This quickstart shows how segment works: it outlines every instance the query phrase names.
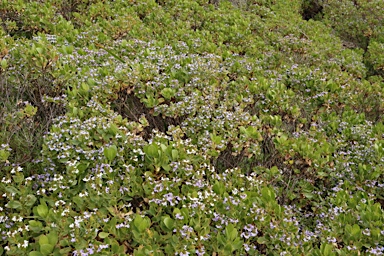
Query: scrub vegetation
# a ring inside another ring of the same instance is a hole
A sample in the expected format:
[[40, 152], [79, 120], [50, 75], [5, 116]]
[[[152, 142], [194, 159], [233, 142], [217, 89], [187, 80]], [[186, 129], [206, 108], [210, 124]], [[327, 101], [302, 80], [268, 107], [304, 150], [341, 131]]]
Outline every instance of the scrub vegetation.
[[67, 0], [2, 0], [0, 7], [0, 255], [280, 255], [384, 255], [384, 1], [380, 0], [156, 0]]

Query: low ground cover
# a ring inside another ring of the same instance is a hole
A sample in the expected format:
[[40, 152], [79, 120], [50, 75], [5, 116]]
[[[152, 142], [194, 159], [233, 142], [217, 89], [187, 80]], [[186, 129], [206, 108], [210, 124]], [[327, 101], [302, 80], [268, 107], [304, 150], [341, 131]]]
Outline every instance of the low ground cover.
[[[0, 255], [297, 255], [384, 255], [384, 139], [383, 62], [380, 50], [384, 43], [379, 32], [384, 20], [366, 17], [373, 5], [362, 2], [357, 7], [346, 1], [316, 2], [316, 15], [312, 15], [313, 1], [151, 1], [3, 1], [0, 5], [1, 28], [0, 33], [0, 170]], [[345, 20], [335, 7], [339, 2], [369, 21], [368, 26], [358, 22], [343, 33], [340, 27]], [[354, 45], [344, 43], [350, 38]]]

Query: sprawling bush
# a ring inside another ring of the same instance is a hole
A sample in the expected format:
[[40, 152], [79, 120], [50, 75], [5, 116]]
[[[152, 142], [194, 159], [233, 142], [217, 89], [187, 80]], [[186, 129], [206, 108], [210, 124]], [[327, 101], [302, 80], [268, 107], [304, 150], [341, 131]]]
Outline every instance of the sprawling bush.
[[[314, 1], [188, 1], [122, 1], [45, 1], [7, 0], [0, 4], [1, 31], [0, 36], [0, 178], [0, 255], [251, 255], [382, 255], [384, 251], [384, 160], [383, 41], [380, 34], [381, 14], [371, 2], [359, 1], [352, 6], [348, 1], [317, 2], [322, 11], [309, 10]], [[345, 48], [346, 39], [359, 47]], [[303, 17], [303, 8], [307, 8], [309, 17]]]
[[313, 1], [303, 1], [303, 16], [307, 15], [323, 22], [332, 28], [338, 36], [342, 39], [344, 47], [349, 48], [360, 48], [364, 50], [364, 62], [367, 66], [368, 70], [368, 76], [382, 75], [382, 64], [380, 46], [383, 42], [384, 13], [383, 15], [384, 1], [367, 1], [363, 0], [359, 1], [346, 0], [336, 1], [321, 1], [315, 0]]

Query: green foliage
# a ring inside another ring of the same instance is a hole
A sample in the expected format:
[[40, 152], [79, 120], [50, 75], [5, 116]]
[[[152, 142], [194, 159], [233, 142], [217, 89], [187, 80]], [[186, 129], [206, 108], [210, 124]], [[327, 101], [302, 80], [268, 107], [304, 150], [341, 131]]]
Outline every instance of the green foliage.
[[364, 63], [365, 62], [369, 70], [369, 75], [382, 75], [382, 72], [380, 56], [382, 51], [380, 51], [380, 43], [383, 42], [383, 34], [384, 18], [382, 10], [384, 7], [383, 1], [367, 1], [363, 0], [359, 1], [343, 0], [341, 1], [325, 1], [322, 3], [323, 11], [323, 22], [332, 27], [334, 31], [338, 34], [343, 41], [344, 46], [348, 48], [359, 48], [364, 49], [365, 55]]
[[[30, 255], [35, 256], [79, 254], [100, 255], [379, 255], [383, 251], [384, 217], [383, 205], [384, 153], [382, 46], [380, 1], [230, 1], [156, 1], [152, 0], [138, 1], [21, 1], [7, 0], [0, 4], [1, 29], [0, 34], [0, 197], [0, 255]], [[323, 9], [307, 21], [302, 11], [316, 4]], [[355, 43], [354, 47], [344, 48], [346, 40]]]
[[382, 39], [381, 41], [375, 40], [371, 40], [368, 47], [366, 60], [368, 63], [369, 67], [373, 70], [375, 75], [379, 75], [383, 76], [384, 68], [384, 42]]

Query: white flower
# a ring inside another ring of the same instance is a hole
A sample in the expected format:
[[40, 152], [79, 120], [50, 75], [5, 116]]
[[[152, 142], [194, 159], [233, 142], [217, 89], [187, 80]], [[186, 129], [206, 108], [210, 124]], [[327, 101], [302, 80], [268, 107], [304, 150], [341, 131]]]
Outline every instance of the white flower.
[[29, 243], [28, 242], [27, 240], [24, 240], [24, 242], [22, 246], [23, 248], [27, 248]]
[[1, 181], [4, 183], [8, 184], [11, 183], [11, 179], [6, 180], [4, 176]]

